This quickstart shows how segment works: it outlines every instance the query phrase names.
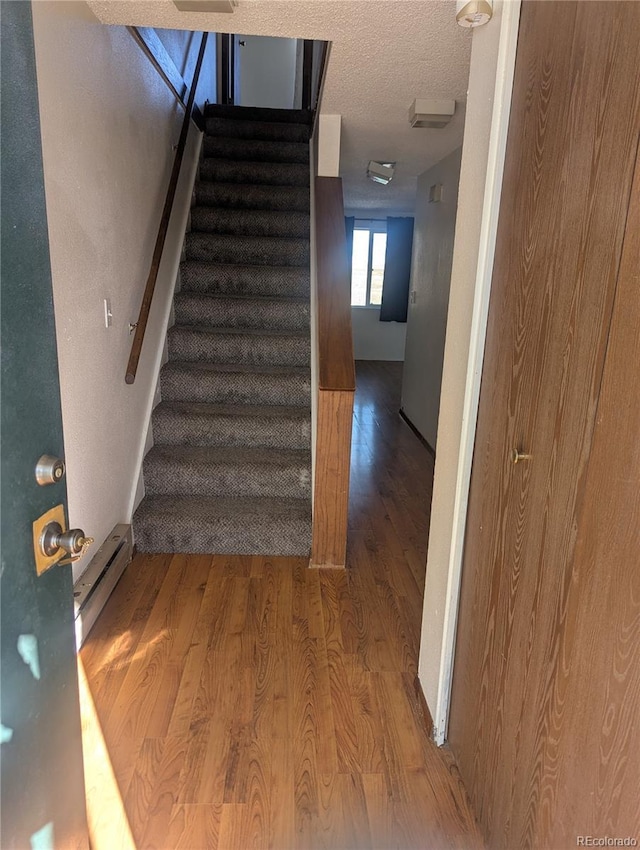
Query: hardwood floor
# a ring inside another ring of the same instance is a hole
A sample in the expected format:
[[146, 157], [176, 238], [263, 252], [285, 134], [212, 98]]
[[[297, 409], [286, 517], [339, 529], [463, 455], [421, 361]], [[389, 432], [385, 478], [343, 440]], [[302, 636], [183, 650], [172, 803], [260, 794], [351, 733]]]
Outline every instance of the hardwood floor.
[[81, 653], [136, 847], [163, 850], [246, 850], [252, 848], [335, 850], [479, 849], [482, 843], [450, 752], [434, 747], [414, 689], [419, 641], [433, 458], [398, 415], [401, 364], [359, 362], [355, 406], [347, 570], [311, 570], [305, 560], [252, 557], [160, 555], [136, 557], [123, 576]]

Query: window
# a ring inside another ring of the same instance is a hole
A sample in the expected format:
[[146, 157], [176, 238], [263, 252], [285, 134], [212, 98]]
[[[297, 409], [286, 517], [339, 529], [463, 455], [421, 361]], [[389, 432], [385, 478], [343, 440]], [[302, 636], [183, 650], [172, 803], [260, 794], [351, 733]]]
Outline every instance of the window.
[[372, 307], [380, 307], [382, 299], [382, 290], [386, 249], [386, 221], [364, 221], [356, 220], [353, 235], [352, 272], [351, 281], [351, 306]]

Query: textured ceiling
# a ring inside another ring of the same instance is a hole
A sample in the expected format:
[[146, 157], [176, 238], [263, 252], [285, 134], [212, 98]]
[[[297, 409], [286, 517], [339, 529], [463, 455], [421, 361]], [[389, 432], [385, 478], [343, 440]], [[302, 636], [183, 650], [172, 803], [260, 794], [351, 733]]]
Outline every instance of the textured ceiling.
[[[372, 215], [378, 212], [413, 213], [417, 176], [461, 144], [472, 33], [457, 26], [455, 19], [455, 0], [305, 0], [239, 0], [235, 13], [180, 13], [170, 0], [87, 0], [98, 20], [107, 23], [330, 40], [332, 45], [321, 111], [342, 114], [341, 175], [344, 179], [345, 207]], [[444, 130], [410, 128], [407, 110], [415, 97], [453, 98], [457, 101], [456, 114]], [[368, 159], [398, 161], [394, 179], [387, 187], [376, 185], [364, 177]]]

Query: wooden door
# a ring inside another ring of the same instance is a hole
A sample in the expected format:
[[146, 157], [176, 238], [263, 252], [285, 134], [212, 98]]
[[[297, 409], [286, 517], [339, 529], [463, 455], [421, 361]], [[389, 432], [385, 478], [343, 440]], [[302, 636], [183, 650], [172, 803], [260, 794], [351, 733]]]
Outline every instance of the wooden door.
[[[628, 791], [611, 792], [611, 776], [637, 789], [640, 777], [626, 755], [630, 725], [620, 686], [607, 742], [607, 765], [591, 758], [602, 744], [602, 724], [609, 722], [588, 703], [577, 705], [567, 688], [597, 635], [613, 651], [611, 612], [617, 603], [628, 608], [629, 580], [611, 591], [606, 610], [595, 607], [581, 638], [568, 612], [580, 609], [577, 586], [583, 577], [584, 524], [594, 520], [584, 509], [591, 457], [640, 132], [640, 3], [524, 2], [522, 10], [469, 505], [449, 735], [449, 740], [490, 848], [575, 847], [577, 834], [619, 834], [638, 820]], [[597, 670], [603, 687], [611, 681], [602, 652]], [[588, 742], [591, 751], [568, 751], [565, 740]], [[627, 547], [626, 575], [638, 568]], [[513, 449], [533, 456], [513, 464]], [[633, 517], [624, 514], [616, 518], [626, 530]], [[607, 792], [602, 792], [602, 771], [607, 772]], [[604, 480], [598, 496], [608, 499]], [[595, 797], [600, 800], [597, 818], [593, 814]], [[615, 422], [608, 440], [616, 441]]]
[[2, 751], [1, 848], [88, 848], [83, 775], [80, 716], [73, 618], [73, 586], [70, 566], [56, 566], [37, 577], [32, 538], [32, 522], [56, 505], [67, 506], [64, 481], [42, 487], [37, 484], [34, 473], [37, 460], [43, 454], [62, 456], [63, 442], [42, 165], [30, 3], [2, 3], [2, 179], [2, 249], [1, 256], [2, 312], [2, 557], [1, 561]]

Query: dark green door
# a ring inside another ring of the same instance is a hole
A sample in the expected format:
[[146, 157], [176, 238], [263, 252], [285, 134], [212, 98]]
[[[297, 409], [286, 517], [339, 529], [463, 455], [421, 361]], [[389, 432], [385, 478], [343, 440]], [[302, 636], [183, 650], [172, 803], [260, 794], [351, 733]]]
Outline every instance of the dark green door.
[[36, 462], [43, 453], [63, 457], [63, 443], [36, 82], [30, 2], [3, 2], [1, 26], [1, 398], [1, 647], [1, 757], [2, 765], [0, 846], [2, 850], [88, 847], [82, 762], [80, 717], [73, 620], [73, 594], [71, 566], [56, 566], [37, 577], [33, 550], [32, 522], [60, 503], [67, 511], [65, 482], [39, 487], [34, 476]]

